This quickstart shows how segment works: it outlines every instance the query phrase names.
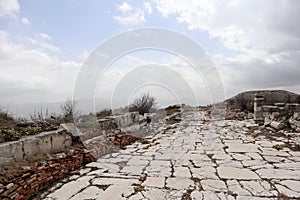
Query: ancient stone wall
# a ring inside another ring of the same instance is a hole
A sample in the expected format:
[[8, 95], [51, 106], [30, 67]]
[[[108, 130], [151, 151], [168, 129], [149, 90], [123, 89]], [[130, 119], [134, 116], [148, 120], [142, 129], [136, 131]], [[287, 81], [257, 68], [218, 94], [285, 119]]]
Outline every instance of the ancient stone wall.
[[30, 136], [23, 138], [18, 141], [8, 142], [0, 144], [0, 166], [9, 164], [9, 163], [27, 159], [39, 154], [44, 154], [56, 152], [60, 150], [66, 149], [72, 145], [72, 139], [70, 135], [64, 130], [60, 129], [60, 130], [45, 132], [38, 134], [39, 135]]
[[[74, 150], [73, 146], [69, 153], [60, 153], [62, 156], [49, 159], [34, 163], [33, 166], [23, 167], [22, 171], [17, 173], [13, 172], [0, 177], [0, 199], [6, 200], [11, 199], [25, 200], [37, 194], [38, 191], [47, 188], [48, 185], [69, 174], [75, 174], [74, 170], [89, 162], [95, 161], [98, 155], [94, 153], [98, 153], [100, 155], [104, 155], [109, 152], [111, 152], [135, 141], [137, 138], [128, 134], [122, 134], [102, 138], [98, 140], [92, 137], [90, 145], [95, 145], [90, 148], [86, 145], [83, 147], [80, 142], [80, 150]], [[81, 137], [81, 131], [73, 124], [62, 124], [58, 130], [49, 132], [41, 133], [37, 135], [23, 138], [19, 141], [9, 142], [0, 144], [0, 164], [6, 164], [30, 158], [38, 154], [46, 154], [63, 150], [66, 152], [66, 149], [76, 143], [77, 139]], [[124, 128], [139, 124], [141, 119], [138, 113], [125, 113], [127, 114], [109, 117], [107, 120], [100, 120], [96, 122], [100, 124], [107, 132], [116, 128]], [[91, 150], [90, 152], [84, 149], [84, 147]], [[96, 135], [92, 133], [89, 135]], [[97, 143], [92, 143], [97, 141]]]
[[[62, 124], [59, 130], [40, 133], [40, 134], [23, 138], [18, 141], [8, 142], [0, 144], [0, 165], [6, 165], [10, 163], [30, 158], [39, 154], [45, 154], [57, 152], [65, 149], [71, 146], [73, 141], [76, 137], [80, 136], [80, 131], [72, 124]], [[134, 112], [130, 113], [126, 113], [122, 115], [112, 116], [106, 119], [98, 120], [97, 131], [88, 131], [84, 134], [85, 138], [79, 138], [84, 139], [96, 137], [100, 135], [103, 135], [102, 132], [108, 132], [115, 129], [120, 128], [124, 128], [130, 126], [134, 124], [139, 124], [139, 117], [138, 112]]]

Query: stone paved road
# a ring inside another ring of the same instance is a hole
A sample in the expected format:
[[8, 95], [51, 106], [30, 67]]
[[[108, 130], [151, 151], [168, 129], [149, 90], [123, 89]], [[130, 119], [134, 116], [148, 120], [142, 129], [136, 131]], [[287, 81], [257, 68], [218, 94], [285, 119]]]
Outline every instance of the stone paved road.
[[[228, 121], [210, 122], [206, 111], [186, 113], [184, 120], [178, 124], [162, 127], [158, 131], [148, 138], [150, 144], [144, 144], [137, 142], [118, 152], [107, 155], [87, 165], [80, 171], [81, 175], [75, 175], [57, 184], [44, 198], [48, 200], [63, 199], [79, 200], [86, 199], [128, 199], [132, 200], [147, 199], [236, 199], [240, 200], [255, 199], [299, 199], [300, 195], [300, 152], [295, 151], [285, 148], [278, 150], [272, 147], [283, 144], [279, 141], [270, 141], [263, 136], [252, 138], [248, 128], [255, 125], [253, 121]], [[200, 119], [195, 121], [195, 114]]]

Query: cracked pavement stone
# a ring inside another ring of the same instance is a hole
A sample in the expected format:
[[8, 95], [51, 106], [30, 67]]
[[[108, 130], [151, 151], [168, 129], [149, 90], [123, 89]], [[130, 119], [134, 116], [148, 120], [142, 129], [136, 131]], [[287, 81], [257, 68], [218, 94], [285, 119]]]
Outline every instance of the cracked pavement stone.
[[260, 169], [256, 171], [257, 175], [258, 173], [260, 177], [268, 179], [287, 179], [296, 180], [300, 180], [300, 172], [299, 170], [295, 170], [279, 169]]
[[226, 179], [246, 180], [256, 180], [260, 179], [258, 175], [254, 172], [248, 169], [242, 168], [226, 167], [218, 167], [217, 170], [220, 177]]
[[145, 181], [144, 181], [142, 185], [148, 187], [152, 187], [163, 188], [165, 183], [165, 178], [163, 177], [147, 177]]
[[194, 182], [190, 179], [186, 178], [168, 178], [166, 182], [166, 186], [170, 188], [181, 190], [179, 189], [186, 189], [190, 188], [194, 186]]
[[94, 198], [99, 199], [101, 198], [104, 191], [102, 190], [104, 189], [101, 189], [95, 186], [90, 186], [88, 187], [81, 192], [71, 198], [70, 200], [77, 200], [88, 199], [92, 196]]
[[201, 182], [201, 186], [202, 186], [204, 190], [215, 191], [219, 191], [217, 192], [225, 191], [223, 192], [227, 191], [227, 188], [225, 182], [220, 180], [202, 180]]
[[[77, 176], [71, 176], [63, 179], [43, 195], [45, 200], [66, 199], [122, 199], [139, 200], [146, 199], [151, 200], [164, 199], [200, 199], [257, 200], [276, 199], [280, 196], [288, 198], [300, 198], [300, 152], [285, 148], [277, 150], [272, 147], [277, 144], [284, 144], [285, 138], [280, 136], [274, 141], [263, 135], [254, 138], [247, 127], [256, 128], [254, 120], [242, 120], [210, 121], [210, 116], [207, 110], [198, 111], [192, 109], [182, 113], [182, 119], [179, 123], [172, 125], [166, 124], [154, 125], [160, 129], [149, 133], [146, 138], [150, 143], [146, 145], [136, 142], [117, 152], [103, 156], [96, 161], [88, 164], [80, 169], [81, 174]], [[296, 135], [295, 139], [299, 140], [300, 135]]]

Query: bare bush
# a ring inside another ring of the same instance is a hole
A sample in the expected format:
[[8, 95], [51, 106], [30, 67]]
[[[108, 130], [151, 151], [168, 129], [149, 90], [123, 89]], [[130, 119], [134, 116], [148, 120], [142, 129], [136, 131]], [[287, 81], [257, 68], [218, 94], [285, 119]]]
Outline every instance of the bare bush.
[[[56, 118], [56, 114], [53, 112], [49, 114], [49, 110], [46, 108], [44, 111], [42, 108], [39, 110], [34, 110], [34, 112], [29, 114], [31, 120], [34, 124], [38, 126], [42, 126], [42, 127], [51, 125], [56, 126], [60, 124], [60, 122], [61, 118]], [[21, 126], [26, 126], [31, 124], [31, 122], [25, 119], [26, 120], [18, 120], [23, 122], [18, 124]], [[64, 121], [63, 119], [62, 122]]]
[[63, 103], [61, 105], [61, 110], [63, 114], [63, 116], [66, 122], [72, 122], [74, 118], [75, 115], [79, 113], [78, 112], [76, 109], [77, 109], [78, 101], [73, 100], [69, 99], [68, 99]]
[[129, 110], [132, 111], [138, 111], [142, 116], [145, 113], [149, 113], [151, 109], [153, 109], [157, 103], [155, 98], [151, 96], [150, 95], [149, 93], [145, 93], [140, 97], [135, 99], [133, 103], [131, 105]]
[[16, 125], [16, 120], [9, 114], [8, 110], [3, 108], [3, 107], [0, 106], [0, 128], [14, 128]]
[[0, 107], [0, 118], [2, 119], [9, 120], [13, 120], [13, 119], [9, 114], [7, 110], [2, 107]]
[[46, 117], [47, 118], [49, 117], [48, 114], [48, 110], [47, 108], [44, 112], [42, 108], [40, 110], [33, 110], [35, 111], [31, 114], [30, 115], [30, 119], [35, 122], [38, 121], [44, 121]]

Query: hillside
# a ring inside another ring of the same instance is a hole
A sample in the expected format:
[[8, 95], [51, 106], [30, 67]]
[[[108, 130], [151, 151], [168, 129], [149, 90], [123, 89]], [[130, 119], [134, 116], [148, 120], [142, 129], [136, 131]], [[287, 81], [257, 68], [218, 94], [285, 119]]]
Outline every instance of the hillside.
[[259, 90], [257, 91], [249, 91], [240, 93], [237, 95], [233, 97], [226, 100], [225, 101], [226, 104], [228, 108], [233, 109], [239, 109], [243, 111], [249, 111], [253, 112], [253, 101], [255, 94], [263, 95], [265, 98], [265, 103], [269, 105], [276, 103], [300, 103], [300, 95], [288, 91], [282, 90]]

